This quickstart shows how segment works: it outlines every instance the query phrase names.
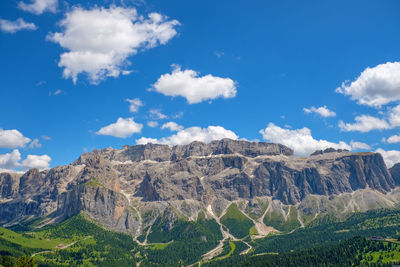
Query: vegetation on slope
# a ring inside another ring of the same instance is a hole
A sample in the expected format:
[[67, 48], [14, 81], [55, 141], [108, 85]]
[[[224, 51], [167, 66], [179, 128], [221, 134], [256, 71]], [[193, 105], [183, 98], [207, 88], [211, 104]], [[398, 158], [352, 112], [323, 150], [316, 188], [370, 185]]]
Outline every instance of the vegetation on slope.
[[235, 203], [232, 203], [228, 208], [226, 212], [219, 221], [223, 224], [228, 228], [230, 233], [236, 237], [241, 238], [243, 238], [249, 235], [250, 230], [254, 225], [254, 223], [246, 216], [240, 211]]
[[[379, 260], [374, 262], [366, 260], [371, 250], [382, 254], [384, 250], [389, 255], [394, 255], [398, 248], [394, 246], [385, 245], [381, 242], [375, 241], [369, 241], [361, 237], [354, 237], [334, 245], [328, 245], [279, 254], [250, 255], [242, 256], [236, 256], [216, 261], [206, 263], [203, 265], [208, 267], [217, 266], [221, 267], [228, 266], [283, 266], [328, 266], [370, 266], [371, 263], [375, 263], [375, 266], [391, 266], [391, 264], [396, 263], [399, 258], [392, 257], [385, 262], [383, 256], [379, 262]], [[364, 253], [368, 250], [367, 254]]]
[[[168, 231], [164, 227], [165, 220], [161, 219], [153, 225], [148, 240], [151, 244], [144, 246], [138, 246], [131, 236], [106, 230], [100, 226], [93, 223], [81, 214], [63, 222], [49, 226], [41, 230], [17, 233], [6, 229], [0, 229], [0, 266], [14, 266], [18, 259], [25, 255], [29, 257], [33, 255], [35, 262], [42, 266], [134, 266], [138, 263], [142, 266], [175, 266], [192, 264], [200, 260], [202, 255], [216, 247], [222, 238], [219, 227], [215, 220], [207, 220], [203, 215], [195, 222], [178, 218], [172, 229]], [[222, 253], [203, 265], [207, 266], [307, 266], [344, 266], [348, 265], [363, 266], [374, 264], [381, 266], [400, 260], [400, 243], [394, 239], [383, 241], [366, 240], [365, 237], [378, 236], [399, 238], [400, 210], [384, 209], [352, 214], [342, 223], [328, 216], [308, 226], [289, 233], [276, 234], [261, 239], [249, 240], [248, 233], [253, 224], [248, 224], [241, 233], [253, 247], [253, 251], [246, 255], [239, 254], [248, 248], [242, 241], [225, 241]], [[247, 217], [239, 212], [236, 206], [230, 206], [225, 218], [235, 218], [235, 223], [241, 221], [246, 225]], [[230, 231], [236, 228], [228, 223]]]
[[201, 259], [201, 256], [212, 249], [217, 246], [222, 237], [219, 227], [215, 220], [208, 220], [204, 218], [199, 218], [196, 222], [188, 221], [182, 219], [178, 219], [173, 228], [169, 231], [163, 229], [164, 224], [162, 219], [158, 220], [152, 227], [151, 232], [148, 237], [148, 242], [172, 242], [161, 249], [157, 249], [143, 250], [142, 253], [146, 256], [142, 263], [142, 264], [152, 266], [175, 266], [179, 264], [191, 264]]

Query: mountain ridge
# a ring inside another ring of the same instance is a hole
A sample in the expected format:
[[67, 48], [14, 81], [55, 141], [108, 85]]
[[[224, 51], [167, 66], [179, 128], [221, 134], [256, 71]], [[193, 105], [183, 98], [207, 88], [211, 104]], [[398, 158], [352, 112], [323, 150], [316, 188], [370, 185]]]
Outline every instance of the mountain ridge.
[[206, 217], [220, 219], [231, 203], [236, 203], [240, 212], [252, 219], [259, 229], [267, 227], [280, 229], [280, 225], [291, 218], [293, 227], [300, 227], [325, 214], [336, 213], [339, 217], [353, 211], [364, 211], [376, 208], [397, 206], [400, 199], [400, 164], [388, 170], [380, 154], [371, 152], [353, 153], [348, 151], [331, 149], [316, 152], [306, 158], [296, 158], [291, 149], [279, 144], [222, 139], [208, 144], [195, 142], [188, 145], [172, 147], [152, 144], [132, 146], [125, 146], [121, 149], [105, 149], [83, 154], [71, 164], [40, 172], [35, 168], [23, 174], [0, 173], [0, 224], [7, 226], [35, 218], [43, 218], [44, 224], [59, 221], [82, 212], [112, 230], [128, 233], [136, 237], [146, 234], [158, 218], [166, 218], [166, 230], [173, 228], [178, 219], [196, 220], [201, 211]]

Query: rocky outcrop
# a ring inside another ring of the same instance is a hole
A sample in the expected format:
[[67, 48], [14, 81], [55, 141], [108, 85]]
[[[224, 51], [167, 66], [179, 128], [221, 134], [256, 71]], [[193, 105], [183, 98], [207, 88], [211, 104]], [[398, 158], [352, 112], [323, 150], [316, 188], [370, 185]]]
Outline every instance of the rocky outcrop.
[[[86, 153], [70, 165], [58, 167], [43, 172], [33, 169], [22, 175], [16, 174], [0, 174], [0, 223], [3, 224], [40, 216], [50, 216], [59, 220], [81, 212], [115, 230], [133, 233], [137, 236], [154, 223], [159, 216], [164, 216], [166, 229], [173, 227], [178, 215], [193, 219], [197, 218], [197, 213], [202, 210], [219, 214], [232, 202], [244, 201], [249, 204], [244, 209], [251, 209], [253, 213], [262, 214], [262, 206], [256, 199], [267, 198], [274, 203], [273, 207], [281, 209], [282, 205], [295, 205], [308, 212], [323, 212], [309, 204], [311, 199], [316, 196], [322, 201], [361, 190], [369, 190], [375, 199], [392, 191], [400, 183], [400, 165], [396, 165], [388, 171], [381, 155], [376, 153], [354, 153], [344, 150], [329, 149], [315, 152], [307, 158], [296, 158], [292, 150], [282, 145], [257, 142], [237, 141], [224, 139], [208, 143], [194, 142], [188, 145], [171, 147], [164, 145], [152, 144], [132, 146], [125, 146], [119, 150], [109, 148]], [[373, 200], [380, 205], [393, 205], [392, 200]], [[317, 207], [327, 206], [326, 201]], [[377, 206], [368, 202], [369, 207]]]
[[293, 155], [293, 150], [285, 146], [279, 144], [241, 141], [228, 139], [223, 139], [219, 141], [214, 141], [208, 144], [195, 141], [190, 144], [181, 146], [175, 146], [171, 147], [167, 145], [153, 144], [130, 146], [125, 146], [120, 150], [111, 149], [97, 150], [88, 154], [84, 154], [73, 164], [86, 164], [86, 161], [91, 160], [96, 156], [100, 155], [106, 159], [113, 161], [117, 161], [124, 162], [128, 161], [137, 162], [146, 160], [150, 160], [159, 162], [166, 161], [175, 161], [184, 159], [190, 157], [204, 157], [213, 155], [230, 154], [239, 154], [248, 157], [254, 157], [266, 155], [282, 155], [289, 156]]
[[392, 177], [396, 184], [396, 185], [400, 185], [400, 163], [398, 163], [396, 164], [389, 169], [391, 170], [389, 170]]

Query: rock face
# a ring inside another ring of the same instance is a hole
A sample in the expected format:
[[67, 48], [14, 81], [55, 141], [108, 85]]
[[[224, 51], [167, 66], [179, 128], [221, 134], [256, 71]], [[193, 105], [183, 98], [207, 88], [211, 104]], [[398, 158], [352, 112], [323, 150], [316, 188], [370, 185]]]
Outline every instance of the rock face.
[[[351, 153], [345, 150], [328, 149], [323, 151], [317, 151], [307, 158], [298, 158], [293, 155], [293, 151], [283, 145], [223, 139], [206, 144], [199, 142], [194, 142], [188, 145], [172, 147], [152, 144], [132, 146], [124, 146], [121, 150], [111, 149], [97, 150], [83, 155], [70, 165], [58, 167], [43, 172], [33, 169], [22, 175], [4, 173], [0, 174], [0, 224], [5, 225], [15, 223], [28, 218], [42, 217], [55, 221], [83, 212], [111, 229], [131, 233], [136, 236], [141, 234], [162, 215], [167, 223], [165, 227], [171, 229], [178, 216], [196, 220], [198, 212], [206, 210], [210, 215], [219, 214], [233, 201], [239, 203], [242, 210], [261, 216], [264, 211], [256, 200], [263, 199], [278, 209], [283, 210], [282, 206], [294, 206], [299, 210], [299, 214], [307, 212], [323, 212], [321, 206], [328, 211], [328, 204], [318, 204], [319, 209], [314, 207], [310, 198], [316, 197], [321, 201], [326, 198], [331, 199], [347, 195], [353, 192], [363, 190], [372, 196], [385, 199], [373, 203], [389, 203], [380, 205], [395, 205], [386, 198], [400, 183], [400, 164], [396, 165], [389, 171], [386, 166], [381, 155], [376, 153]], [[362, 203], [357, 203], [358, 209], [362, 209]], [[365, 207], [376, 207], [368, 203]], [[349, 205], [343, 212], [349, 210]], [[344, 201], [351, 202], [350, 198]]]
[[398, 163], [394, 165], [390, 170], [390, 172], [396, 184], [396, 185], [400, 185], [400, 163]]

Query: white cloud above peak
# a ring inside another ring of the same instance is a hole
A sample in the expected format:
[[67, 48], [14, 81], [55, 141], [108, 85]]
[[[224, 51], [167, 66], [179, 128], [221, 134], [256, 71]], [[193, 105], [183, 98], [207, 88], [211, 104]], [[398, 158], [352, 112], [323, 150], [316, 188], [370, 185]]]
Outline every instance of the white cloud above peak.
[[28, 155], [26, 159], [22, 161], [21, 166], [24, 170], [26, 170], [34, 168], [41, 170], [49, 169], [50, 168], [50, 164], [51, 158], [47, 155]]
[[47, 35], [48, 39], [58, 44], [68, 51], [61, 54], [58, 66], [64, 68], [63, 73], [64, 78], [72, 78], [75, 84], [79, 74], [86, 74], [92, 83], [97, 83], [108, 77], [118, 77], [122, 72], [126, 73], [125, 67], [129, 64], [128, 57], [136, 54], [142, 50], [165, 44], [177, 34], [175, 27], [180, 23], [176, 20], [168, 20], [168, 18], [158, 13], [152, 13], [146, 18], [138, 14], [135, 8], [128, 8], [112, 6], [110, 8], [96, 7], [89, 9], [84, 9], [79, 7], [75, 7], [67, 13], [64, 19], [59, 23], [63, 31]]
[[367, 68], [361, 73], [359, 77], [352, 82], [344, 82], [340, 87], [336, 89], [336, 92], [349, 96], [360, 104], [378, 108], [389, 103], [399, 101], [400, 99], [400, 62], [387, 62], [387, 63], [378, 65], [372, 68]]
[[400, 162], [400, 151], [394, 150], [389, 150], [387, 151], [383, 149], [379, 148], [374, 152], [380, 153], [384, 159], [385, 162], [388, 168], [390, 168], [395, 164]]
[[314, 113], [319, 115], [325, 118], [330, 117], [335, 117], [336, 115], [337, 114], [333, 111], [328, 109], [327, 106], [322, 106], [317, 108], [313, 106], [309, 108], [303, 108], [303, 111], [307, 114]]
[[109, 126], [102, 127], [98, 132], [97, 130], [96, 134], [101, 135], [106, 135], [121, 138], [127, 138], [131, 136], [135, 133], [140, 133], [142, 129], [143, 125], [134, 121], [134, 118], [126, 118], [126, 119], [119, 117], [121, 118], [118, 118], [117, 122], [107, 125]]
[[279, 143], [288, 146], [294, 150], [295, 155], [300, 156], [307, 156], [317, 150], [322, 150], [331, 147], [337, 149], [345, 149], [349, 150], [356, 149], [366, 149], [370, 147], [368, 145], [360, 142], [351, 142], [350, 145], [342, 141], [338, 143], [330, 142], [326, 140], [318, 140], [314, 139], [309, 128], [296, 129], [292, 130], [279, 127], [272, 123], [269, 123], [265, 129], [260, 130], [264, 140], [275, 143]]
[[16, 149], [14, 149], [11, 153], [1, 154], [0, 155], [0, 169], [7, 170], [11, 170], [18, 166], [19, 164], [19, 160], [21, 159], [21, 155], [19, 151]]
[[394, 135], [390, 136], [390, 137], [386, 139], [387, 138], [382, 138], [382, 142], [392, 144], [396, 143], [400, 143], [400, 135]]
[[171, 121], [166, 123], [161, 126], [161, 129], [169, 129], [171, 131], [179, 131], [183, 129], [184, 127], [180, 125], [179, 125], [176, 123]]
[[15, 129], [11, 130], [4, 130], [0, 128], [0, 148], [12, 148], [23, 147], [32, 140], [24, 136], [23, 135], [22, 133]]
[[189, 69], [183, 70], [178, 66], [174, 64], [172, 73], [163, 74], [152, 86], [151, 90], [164, 94], [164, 95], [173, 97], [180, 96], [185, 98], [189, 104], [193, 104], [215, 99], [220, 97], [225, 98], [231, 98], [235, 97], [237, 93], [236, 86], [236, 82], [229, 78], [223, 78], [214, 76], [210, 74], [200, 77], [198, 72]]
[[0, 30], [7, 33], [16, 33], [17, 31], [26, 30], [35, 30], [38, 28], [37, 27], [34, 23], [30, 23], [26, 22], [21, 18], [16, 19], [18, 20], [12, 21], [1, 19], [0, 20]]
[[49, 169], [50, 165], [51, 157], [47, 155], [28, 155], [20, 164], [21, 156], [20, 152], [16, 148], [10, 153], [0, 154], [0, 172], [15, 172], [17, 168], [21, 168], [25, 170], [33, 168], [37, 168], [40, 170]]
[[354, 120], [356, 121], [353, 123], [345, 123], [342, 121], [339, 122], [339, 128], [343, 131], [349, 132], [352, 131], [364, 132], [368, 132], [372, 130], [380, 130], [391, 129], [392, 127], [386, 120], [375, 117], [368, 115], [363, 115], [359, 116], [356, 116]]
[[185, 145], [190, 143], [194, 141], [198, 141], [208, 143], [214, 140], [219, 140], [224, 138], [228, 138], [236, 140], [238, 139], [238, 136], [232, 131], [226, 129], [220, 126], [208, 126], [207, 128], [193, 127], [187, 128], [179, 131], [175, 134], [168, 137], [160, 138], [162, 139], [149, 138], [143, 137], [137, 140], [136, 139], [136, 144], [156, 143], [161, 144], [165, 144], [173, 146], [176, 145]]
[[18, 7], [22, 10], [38, 15], [39, 15], [47, 11], [53, 13], [57, 12], [58, 0], [31, 0], [31, 3], [27, 4], [27, 3], [22, 1], [18, 3]]

